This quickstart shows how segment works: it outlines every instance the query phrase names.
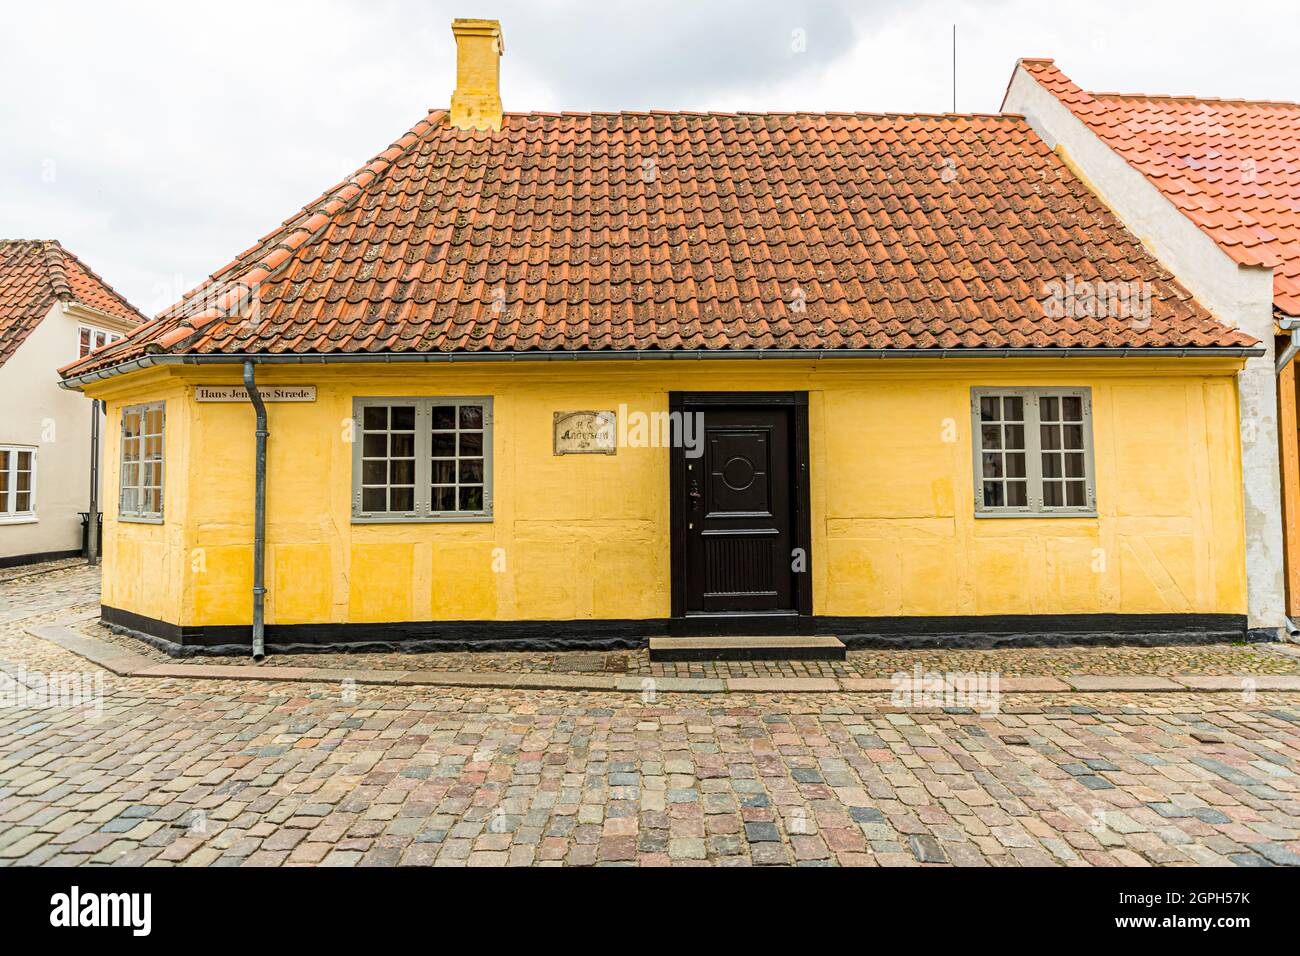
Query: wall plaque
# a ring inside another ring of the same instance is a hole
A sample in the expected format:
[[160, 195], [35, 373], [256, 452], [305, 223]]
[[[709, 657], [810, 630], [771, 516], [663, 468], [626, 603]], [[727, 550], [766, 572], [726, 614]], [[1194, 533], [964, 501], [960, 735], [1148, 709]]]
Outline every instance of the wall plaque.
[[[316, 385], [290, 386], [282, 386], [258, 385], [258, 392], [264, 402], [316, 402]], [[233, 403], [250, 401], [247, 392], [243, 386], [204, 386], [200, 385], [195, 387], [195, 399], [199, 402]]]
[[553, 430], [553, 455], [578, 454], [616, 454], [617, 414], [613, 411], [569, 411], [554, 413]]

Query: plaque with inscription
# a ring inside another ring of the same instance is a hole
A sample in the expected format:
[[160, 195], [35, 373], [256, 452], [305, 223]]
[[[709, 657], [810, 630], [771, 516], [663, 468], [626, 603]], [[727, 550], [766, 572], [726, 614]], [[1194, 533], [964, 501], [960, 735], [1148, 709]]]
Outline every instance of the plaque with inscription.
[[553, 430], [553, 455], [580, 454], [599, 454], [616, 455], [616, 438], [617, 416], [615, 411], [567, 411], [554, 413]]

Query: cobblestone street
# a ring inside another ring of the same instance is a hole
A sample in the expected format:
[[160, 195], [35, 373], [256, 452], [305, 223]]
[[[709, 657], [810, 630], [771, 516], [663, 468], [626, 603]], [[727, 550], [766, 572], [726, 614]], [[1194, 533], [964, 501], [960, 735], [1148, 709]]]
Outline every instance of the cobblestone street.
[[[103, 674], [103, 699], [75, 706], [34, 706], [26, 700], [0, 710], [0, 864], [363, 865], [631, 864], [650, 865], [1300, 865], [1300, 695], [1293, 693], [1201, 693], [1003, 694], [998, 713], [891, 707], [887, 696], [844, 693], [768, 695], [589, 693], [252, 681], [126, 678]], [[28, 627], [94, 609], [95, 577], [80, 567], [0, 582], [0, 661], [17, 677], [95, 670], [85, 659], [26, 633]], [[1294, 659], [1258, 648], [1170, 649], [1183, 672], [1192, 656], [1237, 663], [1294, 672]], [[910, 667], [908, 654], [896, 651], [880, 664], [861, 654], [866, 668]], [[996, 666], [998, 652], [983, 652], [968, 668]]]

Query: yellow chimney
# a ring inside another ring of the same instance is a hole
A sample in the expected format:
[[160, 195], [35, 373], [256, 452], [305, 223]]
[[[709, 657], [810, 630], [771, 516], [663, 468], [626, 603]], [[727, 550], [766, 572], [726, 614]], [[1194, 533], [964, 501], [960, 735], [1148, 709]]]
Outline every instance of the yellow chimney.
[[502, 107], [499, 89], [499, 59], [504, 50], [500, 23], [496, 20], [470, 19], [456, 19], [451, 23], [457, 46], [457, 84], [451, 100], [451, 124], [461, 129], [489, 129], [499, 132], [502, 122]]

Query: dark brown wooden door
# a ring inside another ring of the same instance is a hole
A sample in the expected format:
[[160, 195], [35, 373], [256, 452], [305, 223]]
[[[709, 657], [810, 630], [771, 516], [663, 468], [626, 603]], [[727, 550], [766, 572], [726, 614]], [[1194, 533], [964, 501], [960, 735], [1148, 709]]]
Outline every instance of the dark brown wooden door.
[[698, 409], [703, 416], [702, 456], [684, 459], [685, 576], [687, 613], [766, 612], [796, 610], [793, 563], [792, 407], [752, 407]]

